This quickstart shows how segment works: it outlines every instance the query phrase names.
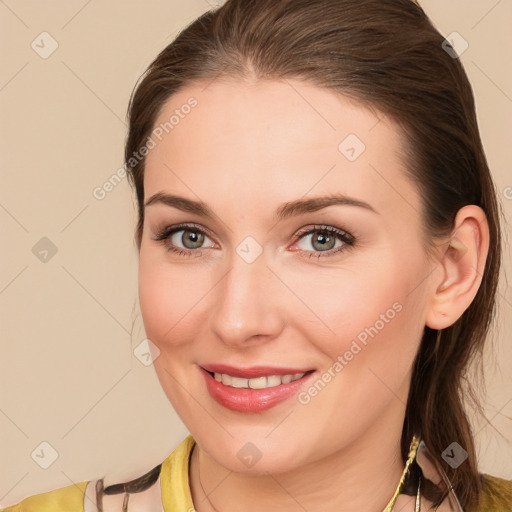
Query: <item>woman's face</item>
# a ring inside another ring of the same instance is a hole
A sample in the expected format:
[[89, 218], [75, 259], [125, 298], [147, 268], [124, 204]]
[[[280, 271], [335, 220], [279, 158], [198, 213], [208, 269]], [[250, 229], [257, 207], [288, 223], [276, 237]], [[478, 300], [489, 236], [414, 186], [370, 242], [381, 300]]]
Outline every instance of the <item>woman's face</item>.
[[[139, 267], [139, 300], [147, 336], [160, 351], [153, 364], [166, 394], [198, 444], [218, 462], [231, 470], [258, 473], [291, 469], [352, 446], [364, 439], [381, 443], [401, 433], [413, 362], [424, 328], [434, 274], [422, 245], [420, 197], [416, 188], [405, 176], [399, 132], [387, 117], [373, 113], [347, 98], [300, 81], [247, 83], [217, 80], [207, 86], [189, 86], [169, 99], [156, 122], [147, 157], [144, 182], [146, 207]], [[294, 383], [260, 376], [309, 372]], [[223, 382], [219, 382], [202, 368], [225, 364], [234, 368], [217, 368]], [[151, 199], [155, 194], [175, 196], [166, 200]], [[229, 380], [227, 374], [237, 374], [240, 380]], [[166, 240], [154, 240], [166, 231]]]

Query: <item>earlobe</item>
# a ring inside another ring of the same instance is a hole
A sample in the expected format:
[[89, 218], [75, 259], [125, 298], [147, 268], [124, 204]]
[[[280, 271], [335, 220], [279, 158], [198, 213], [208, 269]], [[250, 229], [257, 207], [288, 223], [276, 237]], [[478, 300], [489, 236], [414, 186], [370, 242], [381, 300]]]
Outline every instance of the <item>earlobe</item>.
[[425, 320], [426, 326], [438, 330], [446, 328], [455, 323], [470, 305], [478, 292], [482, 279], [489, 247], [489, 230], [485, 212], [479, 207], [475, 205], [468, 205], [459, 210], [456, 217], [454, 228], [449, 239], [440, 246], [439, 264], [441, 272], [433, 273], [431, 296]]

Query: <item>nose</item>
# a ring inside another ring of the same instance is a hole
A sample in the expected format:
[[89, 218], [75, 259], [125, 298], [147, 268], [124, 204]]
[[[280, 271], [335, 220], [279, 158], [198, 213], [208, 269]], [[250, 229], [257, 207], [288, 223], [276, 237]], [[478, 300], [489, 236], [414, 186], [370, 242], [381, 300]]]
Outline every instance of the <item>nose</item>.
[[231, 261], [231, 267], [216, 286], [212, 295], [213, 304], [209, 319], [209, 328], [224, 344], [238, 347], [265, 342], [278, 337], [283, 328], [285, 320], [285, 304], [287, 297], [283, 285], [268, 266], [263, 252], [254, 262], [249, 263], [235, 253]]

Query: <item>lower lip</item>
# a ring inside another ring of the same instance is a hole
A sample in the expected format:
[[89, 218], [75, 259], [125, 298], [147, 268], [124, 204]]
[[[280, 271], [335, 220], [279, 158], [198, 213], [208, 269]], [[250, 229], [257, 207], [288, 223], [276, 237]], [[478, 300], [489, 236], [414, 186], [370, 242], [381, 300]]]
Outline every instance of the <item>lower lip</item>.
[[204, 377], [210, 395], [219, 403], [225, 407], [232, 410], [242, 412], [260, 412], [271, 408], [295, 395], [304, 384], [308, 381], [315, 372], [308, 373], [299, 379], [289, 383], [262, 389], [240, 388], [225, 385], [217, 380], [204, 369], [200, 369]]

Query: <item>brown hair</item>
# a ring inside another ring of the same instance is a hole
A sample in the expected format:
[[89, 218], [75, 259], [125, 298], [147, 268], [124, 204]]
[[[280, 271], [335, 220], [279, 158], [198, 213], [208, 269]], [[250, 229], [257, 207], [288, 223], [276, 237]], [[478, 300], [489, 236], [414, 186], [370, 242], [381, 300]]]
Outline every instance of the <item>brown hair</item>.
[[[354, 99], [387, 115], [399, 125], [405, 138], [405, 163], [422, 196], [422, 213], [427, 249], [433, 249], [437, 237], [450, 235], [457, 211], [465, 205], [476, 204], [485, 211], [489, 223], [491, 243], [481, 285], [472, 304], [451, 327], [438, 331], [426, 327], [415, 362], [401, 440], [402, 456], [405, 462], [412, 435], [419, 435], [448, 476], [463, 508], [475, 506], [483, 485], [478, 470], [473, 436], [464, 403], [466, 396], [481, 414], [483, 410], [467, 374], [471, 361], [477, 362], [482, 377], [482, 350], [495, 310], [495, 300], [501, 257], [499, 206], [478, 130], [472, 89], [460, 60], [449, 51], [444, 38], [434, 27], [420, 6], [411, 0], [228, 0], [221, 8], [205, 13], [187, 27], [153, 61], [132, 94], [129, 107], [129, 129], [125, 150], [126, 163], [142, 147], [154, 128], [158, 114], [169, 97], [186, 86], [222, 77], [267, 80], [299, 79]], [[144, 158], [129, 167], [128, 177], [136, 192], [139, 215], [135, 238], [140, 250], [144, 218]], [[454, 441], [467, 450], [468, 458], [455, 470], [440, 455]], [[447, 491], [434, 488], [423, 490], [440, 503]]]

